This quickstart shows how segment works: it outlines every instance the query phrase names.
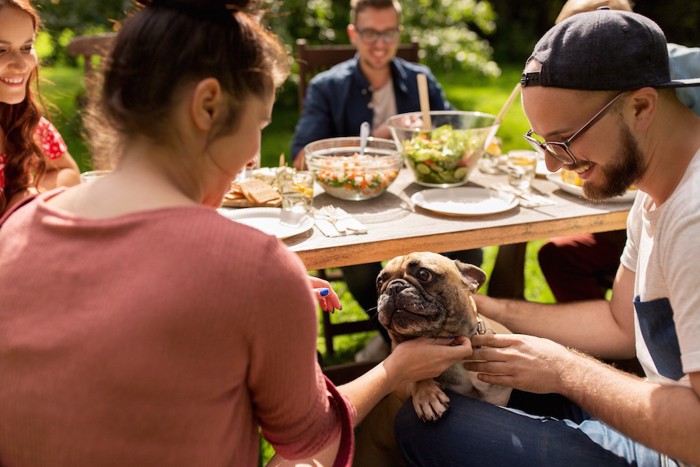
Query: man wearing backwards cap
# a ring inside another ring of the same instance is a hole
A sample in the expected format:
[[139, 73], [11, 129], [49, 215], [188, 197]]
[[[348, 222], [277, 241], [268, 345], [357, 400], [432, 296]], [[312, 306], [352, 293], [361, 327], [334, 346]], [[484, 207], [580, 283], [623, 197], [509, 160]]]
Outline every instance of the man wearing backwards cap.
[[[641, 190], [628, 217], [628, 238], [609, 303], [604, 300], [548, 305], [476, 296], [479, 311], [521, 334], [505, 335], [485, 334], [472, 337], [473, 355], [464, 366], [479, 373], [481, 381], [515, 387], [508, 407], [523, 410], [515, 411], [451, 393], [450, 409], [437, 423], [421, 423], [409, 405], [402, 408], [394, 423], [400, 447], [412, 465], [675, 465], [700, 464], [700, 181], [700, 119], [676, 98], [673, 87], [700, 86], [700, 80], [670, 80], [665, 37], [657, 25], [647, 18], [631, 12], [600, 10], [573, 16], [545, 33], [527, 62], [521, 81], [523, 107], [532, 127], [525, 138], [544, 155], [549, 170], [555, 171], [565, 165], [582, 176], [585, 197], [599, 201], [621, 194], [633, 183]], [[647, 376], [643, 379], [619, 371], [587, 355], [611, 359], [630, 358], [636, 354]], [[545, 398], [548, 418], [540, 409]]]

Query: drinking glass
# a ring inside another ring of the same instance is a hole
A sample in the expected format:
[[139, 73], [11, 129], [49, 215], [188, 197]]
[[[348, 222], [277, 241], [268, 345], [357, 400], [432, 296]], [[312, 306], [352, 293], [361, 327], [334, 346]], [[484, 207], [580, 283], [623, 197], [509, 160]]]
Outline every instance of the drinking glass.
[[81, 183], [86, 183], [94, 180], [110, 173], [112, 170], [93, 170], [91, 171], [87, 171], [80, 174], [80, 179]]
[[535, 176], [538, 156], [537, 152], [529, 150], [511, 150], [508, 154], [506, 169], [508, 174], [508, 181], [511, 186], [520, 190], [529, 191], [532, 180]]
[[308, 171], [296, 171], [288, 176], [281, 179], [281, 187], [282, 207], [283, 211], [291, 211], [306, 214], [310, 214], [312, 210], [312, 205], [314, 189], [314, 181], [312, 173]]

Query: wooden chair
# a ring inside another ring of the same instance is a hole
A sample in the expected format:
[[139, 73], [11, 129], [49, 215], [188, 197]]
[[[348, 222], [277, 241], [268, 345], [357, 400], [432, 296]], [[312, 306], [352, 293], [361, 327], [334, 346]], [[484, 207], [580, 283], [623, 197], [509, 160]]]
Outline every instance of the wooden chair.
[[[82, 57], [84, 62], [84, 76], [85, 90], [84, 94], [79, 95], [77, 99], [79, 109], [86, 109], [97, 91], [96, 87], [97, 75], [101, 61], [108, 53], [112, 45], [116, 33], [106, 33], [86, 36], [77, 36], [70, 41], [66, 48], [67, 53], [74, 58]], [[92, 155], [92, 169], [111, 169], [111, 164], [106, 158]]]
[[[356, 52], [356, 48], [351, 45], [308, 45], [305, 39], [296, 39], [296, 60], [299, 66], [299, 77], [298, 100], [300, 114], [303, 108], [303, 103], [309, 81], [315, 74], [328, 69], [337, 64], [353, 57]], [[420, 47], [416, 40], [412, 39], [408, 44], [400, 44], [397, 51], [397, 56], [406, 60], [413, 62], [418, 62]]]
[[67, 53], [73, 57], [82, 57], [84, 61], [84, 72], [86, 96], [86, 101], [82, 104], [87, 104], [92, 97], [94, 97], [96, 72], [99, 66], [99, 62], [106, 56], [109, 51], [116, 33], [105, 33], [85, 36], [77, 36], [70, 41], [66, 48]]
[[[303, 111], [303, 102], [309, 82], [313, 76], [322, 71], [326, 70], [339, 63], [352, 58], [356, 52], [356, 48], [351, 45], [308, 45], [306, 39], [296, 39], [296, 60], [299, 65], [299, 78], [298, 99], [299, 113]], [[326, 352], [329, 357], [333, 357], [335, 353], [333, 340], [335, 336], [340, 335], [371, 331], [376, 329], [374, 323], [368, 319], [350, 322], [332, 323], [330, 313], [322, 313], [323, 331], [326, 347]], [[411, 62], [418, 62], [420, 47], [416, 40], [412, 40], [408, 43], [399, 45], [396, 55]], [[339, 269], [317, 271], [318, 276], [327, 280], [343, 280]], [[353, 365], [339, 367], [340, 374], [335, 378], [341, 382], [351, 377], [351, 372], [358, 371], [358, 366]]]

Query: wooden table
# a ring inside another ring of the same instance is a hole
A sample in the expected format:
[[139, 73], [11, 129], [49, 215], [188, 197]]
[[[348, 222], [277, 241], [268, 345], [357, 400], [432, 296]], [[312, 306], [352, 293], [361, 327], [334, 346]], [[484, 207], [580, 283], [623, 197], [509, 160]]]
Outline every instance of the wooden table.
[[[592, 203], [562, 190], [550, 180], [536, 178], [532, 186], [557, 204], [533, 208], [518, 207], [506, 212], [482, 216], [458, 217], [435, 213], [416, 207], [412, 210], [410, 195], [427, 188], [414, 183], [409, 169], [403, 168], [399, 176], [386, 193], [372, 200], [360, 201], [345, 201], [333, 198], [321, 191], [314, 197], [314, 208], [329, 205], [341, 207], [364, 223], [369, 231], [365, 234], [328, 238], [315, 227], [306, 233], [284, 240], [286, 244], [300, 256], [308, 270], [336, 267], [379, 261], [415, 251], [449, 252], [487, 246], [511, 244], [587, 232], [598, 232], [624, 229], [631, 202]], [[475, 169], [467, 186], [484, 187], [506, 182], [506, 175], [485, 175]]]
[[[314, 200], [314, 208], [330, 205], [342, 208], [362, 222], [369, 229], [366, 234], [330, 238], [323, 235], [316, 227], [302, 234], [286, 239], [285, 243], [300, 256], [309, 271], [385, 260], [415, 251], [450, 252], [497, 245], [513, 245], [508, 248], [500, 248], [491, 277], [490, 296], [521, 297], [524, 286], [523, 271], [526, 241], [590, 232], [598, 232], [624, 229], [631, 202], [592, 203], [563, 191], [554, 182], [538, 178], [533, 181], [533, 187], [556, 204], [533, 208], [516, 207], [506, 212], [482, 216], [466, 217], [450, 216], [412, 207], [410, 196], [427, 188], [414, 183], [409, 168], [403, 168], [399, 176], [386, 193], [372, 200], [362, 201], [344, 201], [329, 196], [319, 188]], [[333, 337], [337, 335], [374, 329], [377, 325], [368, 320], [333, 323], [328, 312], [322, 314], [328, 356], [334, 354]], [[337, 384], [342, 384], [360, 375], [377, 362], [355, 363], [323, 368], [325, 373]], [[505, 175], [487, 175], [475, 170], [467, 187], [487, 187], [508, 182]]]

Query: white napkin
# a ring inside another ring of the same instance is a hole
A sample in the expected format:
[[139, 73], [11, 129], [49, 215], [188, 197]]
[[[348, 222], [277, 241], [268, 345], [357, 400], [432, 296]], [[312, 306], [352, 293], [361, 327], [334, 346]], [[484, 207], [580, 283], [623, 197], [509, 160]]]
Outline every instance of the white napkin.
[[549, 199], [544, 196], [535, 194], [530, 192], [518, 189], [506, 183], [500, 183], [491, 186], [492, 189], [512, 194], [519, 198], [519, 203], [522, 207], [529, 208], [552, 205], [557, 204], [550, 199]]
[[340, 208], [329, 205], [316, 210], [315, 217], [316, 221], [315, 224], [322, 233], [328, 237], [335, 237], [347, 235], [362, 234], [367, 233], [367, 229], [362, 223]]

